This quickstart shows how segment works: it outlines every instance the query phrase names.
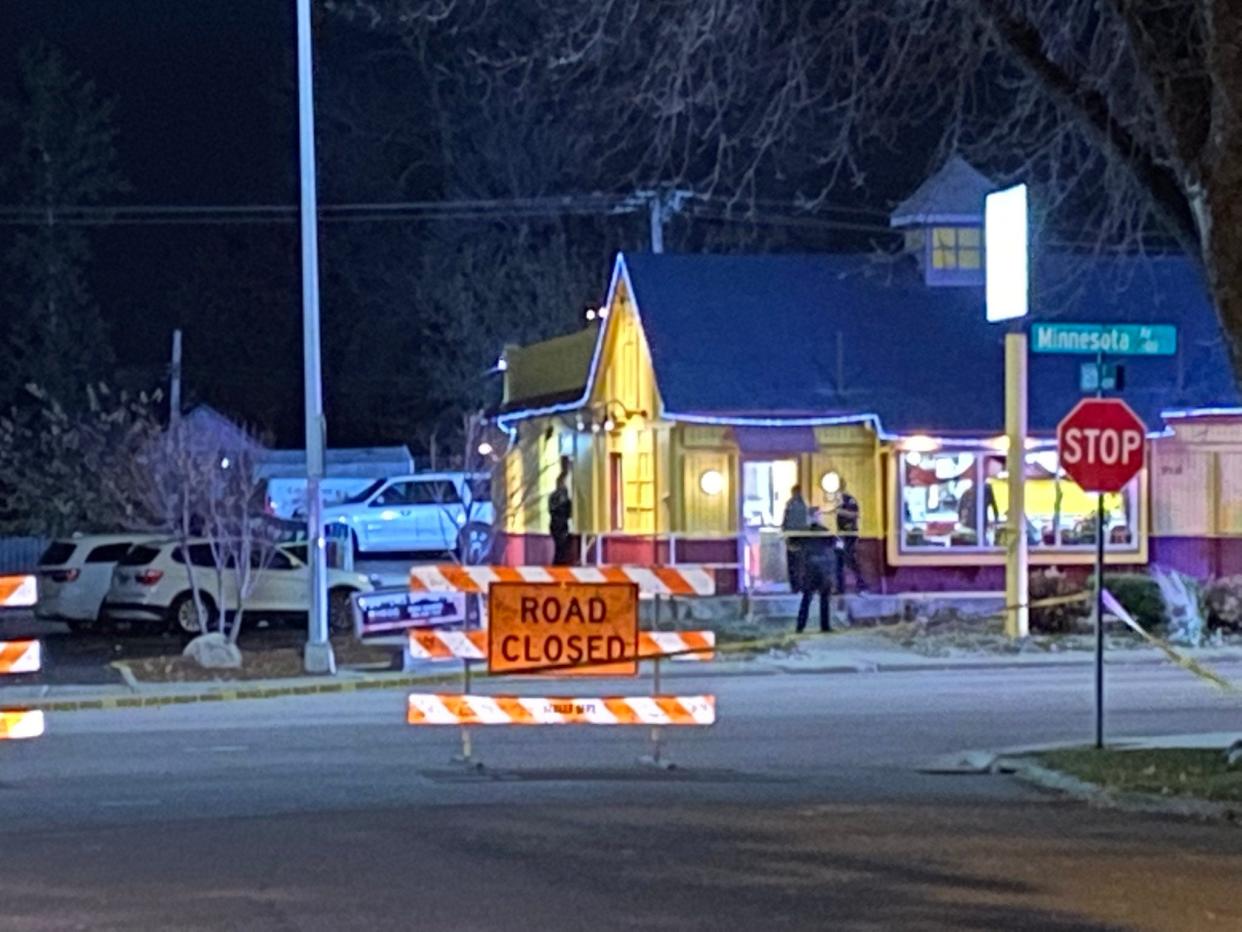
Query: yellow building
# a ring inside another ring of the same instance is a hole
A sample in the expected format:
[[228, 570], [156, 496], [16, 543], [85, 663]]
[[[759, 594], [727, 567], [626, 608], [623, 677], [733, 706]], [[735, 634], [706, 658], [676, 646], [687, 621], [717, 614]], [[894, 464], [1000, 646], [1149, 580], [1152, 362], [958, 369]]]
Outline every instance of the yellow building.
[[[779, 589], [785, 582], [781, 516], [795, 484], [833, 531], [843, 488], [859, 502], [858, 550], [863, 577], [884, 591], [1002, 589], [1006, 513], [1002, 334], [985, 320], [978, 254], [982, 176], [947, 166], [947, 200], [920, 195], [898, 209], [908, 248], [901, 255], [768, 256], [620, 255], [598, 320], [579, 333], [506, 352], [505, 395], [495, 419], [512, 437], [499, 513], [509, 562], [549, 562], [546, 503], [563, 457], [570, 463], [579, 558], [588, 563], [710, 563], [721, 568], [721, 585]], [[1148, 425], [1154, 474], [1146, 471], [1124, 491], [1106, 499], [1108, 561], [1138, 567], [1154, 560], [1201, 575], [1242, 570], [1242, 498], [1234, 462], [1242, 462], [1242, 411], [1214, 317], [1192, 265], [1179, 259], [1096, 259], [1069, 291], [1041, 287], [1032, 295], [1035, 318], [1052, 308], [1060, 320], [1176, 322], [1183, 335], [1178, 356], [1131, 362], [1125, 396]], [[1032, 448], [1026, 457], [1027, 525], [1032, 564], [1086, 567], [1094, 557], [1096, 499], [1078, 489], [1057, 464], [1054, 427], [1078, 399], [1078, 358], [1035, 354], [1030, 359]], [[1036, 283], [1068, 282], [1076, 256], [1042, 255], [1032, 271]]]

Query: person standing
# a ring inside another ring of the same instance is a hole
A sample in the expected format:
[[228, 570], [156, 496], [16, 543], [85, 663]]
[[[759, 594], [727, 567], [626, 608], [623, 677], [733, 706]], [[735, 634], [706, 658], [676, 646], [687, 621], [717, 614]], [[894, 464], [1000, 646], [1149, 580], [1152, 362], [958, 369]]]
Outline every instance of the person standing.
[[867, 588], [859, 567], [856, 553], [860, 521], [860, 506], [857, 499], [848, 492], [846, 481], [841, 479], [839, 491], [839, 503], [836, 509], [836, 516], [839, 552], [835, 567], [836, 589], [840, 594], [845, 594], [845, 570], [848, 565], [854, 577], [856, 592], [865, 593]]
[[808, 529], [808, 507], [802, 496], [801, 485], [794, 485], [784, 509], [781, 526], [785, 541], [787, 562], [787, 574], [791, 592], [801, 592], [800, 579], [800, 550], [804, 539], [796, 534]]
[[572, 498], [568, 486], [568, 482], [571, 470], [571, 462], [568, 457], [562, 457], [561, 470], [557, 477], [555, 487], [548, 499], [549, 523], [549, 531], [554, 543], [553, 565], [572, 565], [570, 525], [572, 517]]
[[817, 593], [820, 600], [820, 631], [826, 633], [831, 631], [831, 611], [832, 581], [836, 573], [835, 567], [838, 562], [834, 538], [819, 520], [818, 511], [814, 509], [808, 527], [808, 535], [803, 538], [800, 552], [801, 564], [801, 590], [802, 596], [798, 611], [796, 632], [803, 632], [807, 623], [812, 600]]

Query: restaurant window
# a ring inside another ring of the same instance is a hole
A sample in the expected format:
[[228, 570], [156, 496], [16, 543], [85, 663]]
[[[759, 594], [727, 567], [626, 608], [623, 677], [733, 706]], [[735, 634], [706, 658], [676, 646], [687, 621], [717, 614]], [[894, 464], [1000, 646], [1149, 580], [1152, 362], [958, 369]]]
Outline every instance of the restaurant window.
[[932, 268], [939, 270], [978, 270], [982, 268], [981, 236], [979, 227], [934, 227], [932, 233]]
[[[1005, 455], [941, 451], [933, 453], [902, 453], [899, 474], [902, 519], [901, 540], [902, 550], [917, 552], [942, 549], [1002, 549], [1006, 543], [1008, 512], [1008, 478]], [[1096, 545], [1097, 497], [1081, 490], [1059, 467], [1055, 450], [1029, 452], [1025, 458], [1025, 525], [1028, 542], [1033, 549], [1063, 550], [1090, 549]], [[1139, 499], [1137, 479], [1120, 492], [1104, 496], [1106, 548], [1121, 551], [1139, 549]]]

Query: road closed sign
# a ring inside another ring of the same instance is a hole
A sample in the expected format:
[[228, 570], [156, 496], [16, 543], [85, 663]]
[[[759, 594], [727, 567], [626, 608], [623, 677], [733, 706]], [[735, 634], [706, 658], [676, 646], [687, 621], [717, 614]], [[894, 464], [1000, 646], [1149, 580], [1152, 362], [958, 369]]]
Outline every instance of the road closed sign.
[[559, 676], [632, 676], [638, 674], [638, 587], [631, 583], [496, 583], [489, 588], [489, 635], [488, 668], [490, 673], [548, 672]]
[[1119, 491], [1141, 471], [1145, 460], [1145, 425], [1132, 409], [1119, 399], [1087, 399], [1080, 402], [1061, 422], [1058, 428], [1058, 451], [1060, 466], [1086, 492], [1110, 493]]

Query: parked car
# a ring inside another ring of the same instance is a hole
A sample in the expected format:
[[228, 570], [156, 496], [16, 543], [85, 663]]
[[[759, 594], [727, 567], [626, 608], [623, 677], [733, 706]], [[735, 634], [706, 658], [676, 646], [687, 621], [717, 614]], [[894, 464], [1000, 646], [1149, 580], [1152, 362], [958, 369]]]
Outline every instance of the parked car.
[[[221, 610], [232, 612], [239, 606], [235, 573], [228, 569], [218, 577], [212, 547], [208, 541], [193, 541], [186, 547], [175, 541], [163, 540], [136, 545], [117, 563], [103, 608], [106, 618], [166, 625], [183, 634], [198, 633], [200, 626], [191, 588], [187, 556], [195, 571], [195, 584], [202, 595], [205, 611], [213, 621]], [[278, 544], [267, 565], [259, 569], [243, 608], [248, 617], [272, 620], [305, 619], [308, 612], [309, 571], [306, 542]], [[329, 568], [326, 575], [329, 598], [329, 626], [334, 633], [345, 632], [353, 628], [351, 596], [356, 592], [373, 590], [372, 581], [365, 575]]]
[[157, 535], [129, 533], [82, 535], [58, 539], [51, 542], [40, 557], [38, 568], [39, 584], [35, 615], [38, 620], [64, 622], [75, 633], [88, 629], [97, 623], [103, 603], [111, 583], [115, 565], [135, 544], [157, 539]]
[[489, 476], [459, 472], [438, 472], [392, 477], [376, 481], [341, 504], [325, 508], [325, 523], [342, 523], [348, 526], [355, 555], [386, 551], [455, 552], [464, 562], [475, 563], [491, 552], [494, 515]]

